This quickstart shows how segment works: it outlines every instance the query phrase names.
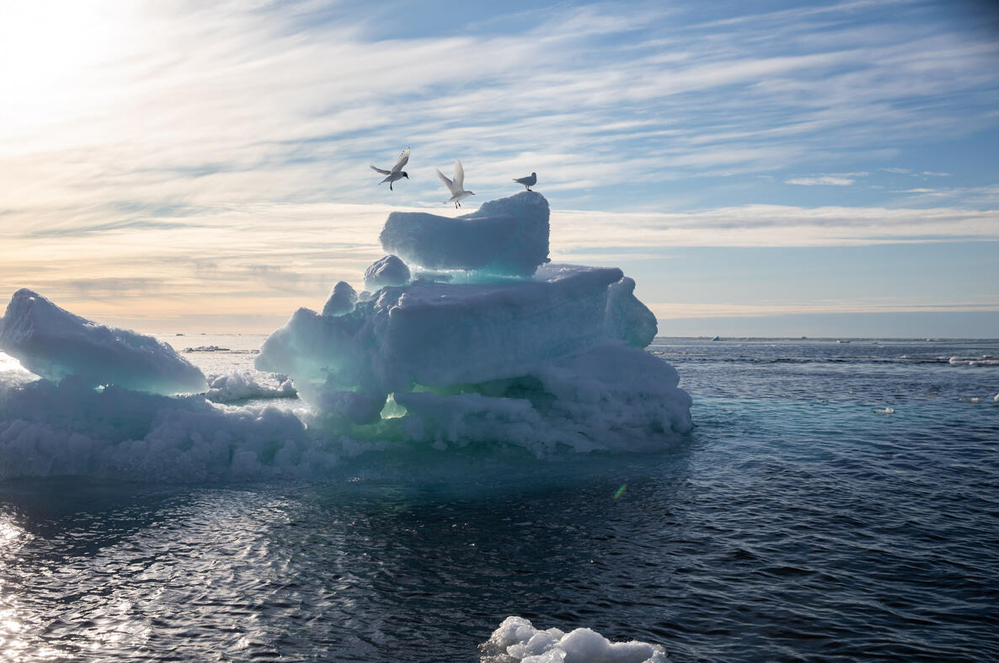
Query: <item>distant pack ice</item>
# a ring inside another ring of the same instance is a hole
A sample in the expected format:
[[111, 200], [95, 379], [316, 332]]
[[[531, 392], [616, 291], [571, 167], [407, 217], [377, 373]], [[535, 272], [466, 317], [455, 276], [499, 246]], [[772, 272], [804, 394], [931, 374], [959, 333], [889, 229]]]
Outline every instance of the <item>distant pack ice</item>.
[[548, 261], [549, 247], [549, 204], [539, 193], [525, 191], [514, 196], [484, 203], [476, 212], [455, 218], [445, 217], [427, 213], [394, 212], [389, 215], [380, 236], [382, 247], [386, 252], [397, 255], [405, 261], [432, 270], [473, 270], [500, 275], [529, 276], [541, 265]]
[[112, 384], [128, 389], [168, 395], [204, 391], [207, 386], [205, 378], [199, 369], [180, 356], [169, 346], [151, 337], [127, 330], [107, 327], [70, 313], [29, 289], [21, 289], [14, 294], [0, 323], [0, 349], [19, 360], [24, 368], [41, 377], [56, 381], [71, 376], [93, 387]]

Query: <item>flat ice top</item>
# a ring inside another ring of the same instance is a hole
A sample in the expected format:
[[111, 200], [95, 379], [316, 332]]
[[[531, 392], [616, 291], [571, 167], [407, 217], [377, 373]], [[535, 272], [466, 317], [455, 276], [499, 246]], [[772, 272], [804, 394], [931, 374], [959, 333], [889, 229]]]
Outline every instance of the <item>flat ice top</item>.
[[538, 266], [547, 262], [549, 250], [549, 204], [540, 193], [525, 191], [510, 197], [486, 202], [475, 212], [454, 218], [422, 212], [394, 212], [389, 215], [380, 236], [382, 247], [388, 253], [397, 255], [407, 262], [431, 270], [467, 270], [491, 274], [530, 276]]

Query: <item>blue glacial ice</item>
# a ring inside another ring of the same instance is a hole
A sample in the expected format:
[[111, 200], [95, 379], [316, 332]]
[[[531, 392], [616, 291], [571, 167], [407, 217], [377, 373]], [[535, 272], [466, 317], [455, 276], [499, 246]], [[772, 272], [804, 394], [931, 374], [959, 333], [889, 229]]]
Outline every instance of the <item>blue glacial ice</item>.
[[113, 384], [128, 389], [163, 394], [193, 393], [204, 391], [207, 386], [205, 377], [199, 369], [176, 353], [171, 347], [151, 337], [127, 330], [108, 327], [91, 321], [64, 310], [47, 299], [26, 288], [15, 292], [0, 323], [0, 350], [19, 360], [24, 368], [41, 377], [57, 381], [69, 376], [94, 387]]
[[530, 277], [537, 267], [548, 261], [549, 245], [549, 204], [541, 194], [525, 191], [512, 197], [486, 202], [475, 212], [454, 218], [425, 213], [409, 213], [395, 212], [389, 215], [380, 236], [383, 249], [412, 264], [431, 270], [471, 270], [497, 274]]

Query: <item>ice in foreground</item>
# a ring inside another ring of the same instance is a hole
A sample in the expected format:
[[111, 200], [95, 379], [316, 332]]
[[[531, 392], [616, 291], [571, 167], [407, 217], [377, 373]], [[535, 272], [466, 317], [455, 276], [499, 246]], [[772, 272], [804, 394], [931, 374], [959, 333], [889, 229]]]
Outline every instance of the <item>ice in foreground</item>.
[[637, 641], [612, 643], [598, 633], [588, 628], [579, 628], [567, 633], [555, 628], [544, 630], [536, 629], [528, 619], [512, 616], [505, 619], [492, 635], [489, 640], [480, 647], [483, 653], [481, 663], [667, 663], [668, 659], [662, 647]]
[[[422, 279], [382, 287], [349, 311], [333, 317], [302, 307], [264, 343], [255, 368], [290, 375], [302, 399], [332, 419], [360, 426], [386, 425], [385, 416], [405, 439], [428, 441], [438, 446], [484, 439], [523, 445], [541, 454], [562, 444], [579, 450], [652, 448], [690, 429], [690, 398], [679, 386], [673, 367], [643, 351], [658, 331], [654, 315], [634, 295], [635, 283], [618, 269], [548, 264], [548, 204], [539, 193], [525, 192], [485, 204], [479, 212], [452, 220], [421, 213], [392, 213], [382, 233], [382, 245], [433, 269], [467, 269], [456, 284]], [[368, 269], [375, 272], [389, 262], [385, 257]]]
[[107, 327], [70, 313], [27, 288], [15, 292], [0, 323], [0, 349], [19, 360], [23, 367], [39, 376], [56, 381], [72, 375], [77, 381], [96, 387], [114, 384], [123, 388], [167, 395], [204, 391], [207, 385], [203, 373], [168, 346], [151, 337], [127, 330]]

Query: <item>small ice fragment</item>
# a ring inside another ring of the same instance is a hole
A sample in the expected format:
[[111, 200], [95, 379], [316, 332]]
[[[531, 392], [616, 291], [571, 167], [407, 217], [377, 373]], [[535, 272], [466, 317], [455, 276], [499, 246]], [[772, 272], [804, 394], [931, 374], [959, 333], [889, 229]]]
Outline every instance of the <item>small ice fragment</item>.
[[346, 314], [354, 310], [358, 298], [356, 292], [351, 285], [343, 281], [336, 283], [322, 311], [322, 316], [338, 316]]
[[409, 268], [400, 258], [394, 255], [387, 255], [372, 263], [366, 270], [364, 276], [366, 288], [371, 291], [376, 291], [385, 286], [399, 286], [407, 284], [411, 277]]
[[881, 414], [894, 414], [895, 410], [889, 406], [884, 407], [886, 408], [874, 409], [874, 413]]
[[487, 658], [482, 660], [509, 660], [513, 662], [538, 663], [664, 663], [668, 661], [662, 646], [636, 641], [612, 643], [601, 635], [589, 628], [578, 628], [568, 633], [555, 628], [544, 630], [534, 628], [530, 621], [520, 617], [507, 617], [486, 643], [479, 646]]

